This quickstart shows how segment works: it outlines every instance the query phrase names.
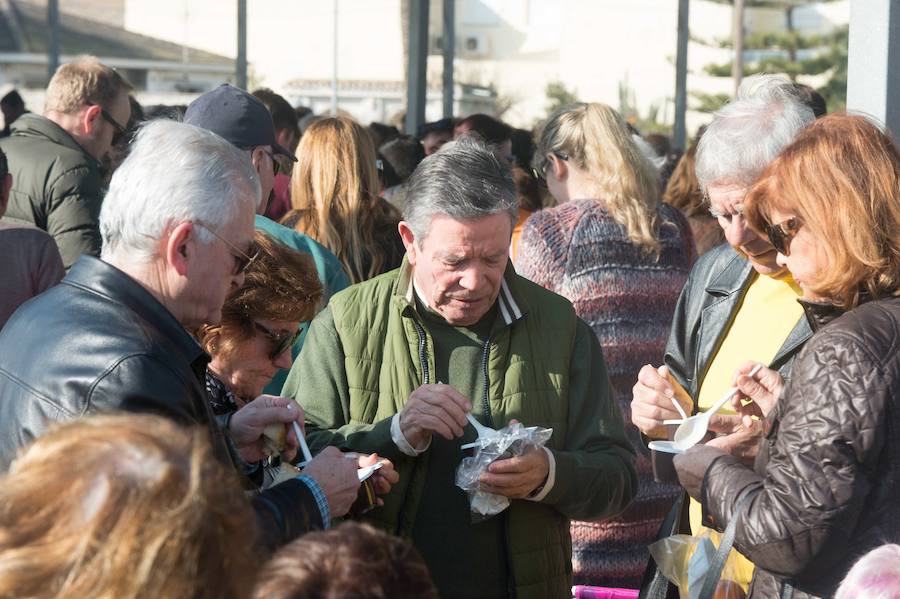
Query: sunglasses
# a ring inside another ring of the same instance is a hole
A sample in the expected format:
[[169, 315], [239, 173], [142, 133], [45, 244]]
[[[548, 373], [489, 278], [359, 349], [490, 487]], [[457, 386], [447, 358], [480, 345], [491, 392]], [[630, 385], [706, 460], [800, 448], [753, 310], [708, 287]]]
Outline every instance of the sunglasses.
[[781, 223], [775, 224], [766, 224], [765, 229], [769, 240], [772, 245], [778, 252], [784, 256], [789, 256], [789, 243], [803, 224], [798, 217], [792, 217]]
[[267, 150], [263, 150], [268, 154], [273, 165], [273, 175], [276, 176], [280, 173], [282, 169], [280, 161], [273, 152]]
[[545, 173], [549, 163], [549, 155], [551, 154], [564, 162], [569, 160], [569, 154], [559, 151], [552, 151], [543, 158], [538, 168], [532, 168], [532, 173], [535, 178], [540, 181], [546, 181]]
[[243, 251], [221, 236], [209, 225], [201, 221], [194, 221], [197, 225], [202, 227], [208, 231], [215, 237], [229, 247], [234, 260], [234, 264], [233, 275], [238, 275], [244, 272], [257, 258], [259, 254], [259, 250], [252, 243], [247, 252]]
[[123, 139], [127, 132], [126, 128], [117, 122], [106, 109], [101, 106], [100, 111], [102, 118], [112, 125], [116, 132], [114, 134], [111, 141], [112, 145], [118, 145], [121, 140]]
[[267, 338], [273, 345], [273, 350], [270, 354], [270, 358], [274, 360], [294, 345], [304, 329], [300, 327], [293, 333], [285, 331], [280, 332], [276, 332], [261, 324], [253, 320], [254, 327]]

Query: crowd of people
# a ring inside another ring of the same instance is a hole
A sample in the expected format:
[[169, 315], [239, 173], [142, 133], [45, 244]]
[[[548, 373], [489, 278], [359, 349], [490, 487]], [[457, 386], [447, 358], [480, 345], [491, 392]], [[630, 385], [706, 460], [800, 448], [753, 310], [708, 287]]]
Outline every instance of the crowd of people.
[[[900, 487], [900, 416], [900, 154], [889, 133], [864, 115], [827, 114], [815, 91], [778, 76], [751, 76], [681, 154], [661, 135], [643, 136], [612, 107], [597, 102], [562, 105], [530, 132], [483, 113], [427, 123], [414, 133], [294, 107], [270, 89], [247, 92], [224, 83], [183, 107], [141, 107], [125, 78], [93, 57], [82, 57], [60, 67], [48, 85], [42, 113], [29, 113], [16, 91], [0, 98], [5, 123], [0, 148], [0, 597], [409, 597], [553, 599], [571, 597], [574, 585], [672, 592], [647, 547], [670, 534], [706, 535], [731, 554], [727, 574], [703, 586], [728, 597], [900, 597], [900, 528], [900, 512], [891, 507]], [[477, 474], [477, 495], [456, 486], [459, 467], [520, 426], [553, 431], [545, 442], [518, 441]], [[712, 408], [733, 387], [737, 390], [695, 446], [666, 445], [679, 421]], [[475, 507], [486, 496], [503, 502], [487, 515]]]

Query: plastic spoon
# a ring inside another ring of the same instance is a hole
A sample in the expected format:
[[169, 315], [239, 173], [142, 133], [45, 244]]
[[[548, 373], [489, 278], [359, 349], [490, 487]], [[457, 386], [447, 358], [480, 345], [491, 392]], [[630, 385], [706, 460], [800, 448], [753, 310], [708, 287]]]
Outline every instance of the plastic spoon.
[[[695, 445], [703, 439], [707, 432], [711, 417], [721, 410], [739, 391], [735, 386], [708, 410], [700, 414], [690, 417], [680, 424], [675, 433], [673, 446], [682, 451], [686, 450]], [[757, 364], [748, 374], [751, 378], [762, 368], [762, 364]]]
[[497, 433], [496, 429], [491, 428], [484, 425], [477, 421], [471, 413], [467, 413], [467, 418], [470, 423], [475, 428], [478, 438], [490, 437], [496, 435]]

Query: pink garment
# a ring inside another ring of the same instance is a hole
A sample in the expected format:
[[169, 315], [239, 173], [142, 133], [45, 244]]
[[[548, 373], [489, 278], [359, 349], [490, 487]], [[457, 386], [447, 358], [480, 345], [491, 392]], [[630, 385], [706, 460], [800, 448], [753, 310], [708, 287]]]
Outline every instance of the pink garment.
[[291, 209], [290, 188], [290, 183], [291, 179], [289, 175], [282, 173], [278, 173], [275, 178], [273, 193], [272, 199], [267, 207], [264, 216], [276, 222], [280, 222], [281, 218]]
[[609, 588], [605, 587], [580, 586], [575, 586], [573, 589], [573, 597], [576, 599], [637, 599], [639, 595], [639, 591], [635, 589]]

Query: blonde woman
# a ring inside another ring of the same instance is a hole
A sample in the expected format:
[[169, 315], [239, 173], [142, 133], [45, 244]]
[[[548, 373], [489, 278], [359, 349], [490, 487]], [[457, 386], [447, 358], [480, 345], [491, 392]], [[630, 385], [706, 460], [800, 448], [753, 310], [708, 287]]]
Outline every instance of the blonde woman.
[[345, 117], [323, 118], [312, 124], [302, 138], [297, 150], [298, 161], [293, 170], [291, 184], [291, 198], [293, 209], [283, 218], [283, 224], [311, 237], [332, 251], [342, 263], [352, 283], [358, 283], [398, 267], [405, 252], [397, 228], [400, 216], [396, 209], [379, 197], [380, 190], [374, 145], [367, 131], [357, 123]]
[[638, 148], [621, 116], [614, 109], [600, 103], [578, 103], [561, 108], [551, 116], [541, 131], [535, 156], [535, 171], [546, 179], [549, 191], [560, 205], [536, 213], [524, 224], [516, 266], [522, 275], [571, 300], [579, 317], [589, 324], [601, 342], [613, 390], [625, 417], [630, 439], [638, 455], [637, 466], [641, 491], [629, 508], [616, 519], [602, 523], [572, 522], [575, 583], [637, 588], [648, 558], [648, 547], [680, 489], [654, 483], [648, 454], [630, 418], [631, 387], [642, 365], [659, 360], [663, 354], [677, 300], [695, 256], [690, 226], [677, 209], [661, 203], [656, 169]]
[[207, 599], [239, 599], [249, 596], [261, 554], [252, 508], [232, 473], [215, 459], [206, 427], [182, 428], [167, 418], [147, 415], [104, 415], [78, 419], [59, 425], [24, 449], [0, 483], [0, 597], [72, 599], [134, 599], [156, 597]]

